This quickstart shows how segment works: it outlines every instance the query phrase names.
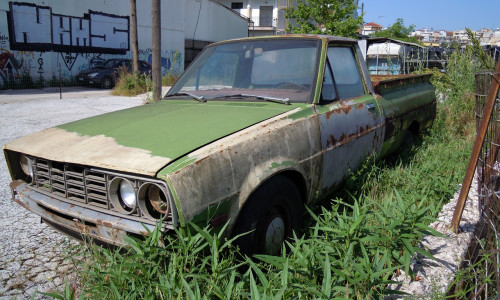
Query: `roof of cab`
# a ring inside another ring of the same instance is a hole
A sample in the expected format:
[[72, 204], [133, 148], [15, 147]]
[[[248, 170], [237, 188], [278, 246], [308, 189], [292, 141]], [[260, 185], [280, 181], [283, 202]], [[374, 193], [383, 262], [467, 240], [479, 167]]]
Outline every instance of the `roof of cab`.
[[335, 36], [326, 35], [306, 34], [286, 34], [282, 35], [262, 36], [254, 37], [250, 37], [233, 39], [214, 43], [215, 44], [225, 43], [227, 42], [244, 41], [262, 39], [302, 39], [300, 38], [307, 39], [311, 39], [326, 40], [329, 42], [340, 42], [357, 43], [357, 40], [350, 38]]

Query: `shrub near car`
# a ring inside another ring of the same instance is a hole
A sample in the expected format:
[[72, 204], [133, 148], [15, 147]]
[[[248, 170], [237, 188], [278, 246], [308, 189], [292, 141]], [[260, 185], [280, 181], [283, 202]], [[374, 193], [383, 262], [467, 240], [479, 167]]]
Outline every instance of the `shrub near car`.
[[304, 205], [314, 205], [314, 200], [339, 187], [350, 171], [355, 171], [370, 154], [375, 153], [382, 157], [396, 150], [407, 131], [417, 132], [432, 125], [436, 110], [435, 93], [428, 76], [395, 76], [372, 83], [355, 40], [329, 36], [287, 35], [235, 40], [212, 44], [201, 53], [162, 100], [157, 103], [111, 113], [62, 125], [21, 138], [6, 145], [4, 151], [13, 180], [11, 185], [14, 201], [40, 216], [44, 222], [75, 237], [84, 233], [102, 242], [120, 245], [124, 243], [123, 236], [145, 234], [144, 225], [151, 230], [158, 221], [165, 232], [189, 223], [219, 228], [228, 222], [228, 234], [249, 233], [237, 239], [237, 244], [247, 253], [278, 253], [285, 238], [300, 225]]
[[[129, 71], [132, 70], [132, 63], [130, 59], [111, 59], [105, 61], [101, 64], [94, 68], [83, 70], [79, 73], [76, 77], [77, 82], [81, 84], [92, 85], [101, 87], [105, 89], [109, 89], [114, 86], [118, 77], [120, 68], [124, 68]], [[147, 62], [143, 61], [139, 61], [139, 69], [140, 73], [145, 74], [151, 74], [151, 66]]]

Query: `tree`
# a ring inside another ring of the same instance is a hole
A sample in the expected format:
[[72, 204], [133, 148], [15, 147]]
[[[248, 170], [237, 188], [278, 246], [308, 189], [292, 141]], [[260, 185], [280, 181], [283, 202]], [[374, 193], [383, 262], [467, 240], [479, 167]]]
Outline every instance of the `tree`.
[[139, 63], [138, 44], [137, 27], [136, 6], [136, 0], [130, 0], [130, 5], [131, 13], [130, 17], [131, 21], [131, 35], [132, 55], [132, 59], [133, 73], [138, 74], [139, 72]]
[[395, 23], [390, 26], [386, 29], [375, 32], [374, 37], [383, 37], [395, 39], [408, 42], [416, 43], [420, 44], [420, 43], [417, 37], [410, 37], [411, 32], [413, 32], [415, 28], [415, 25], [411, 25], [408, 27], [405, 26], [402, 18], [398, 18]]
[[334, 35], [348, 37], [357, 37], [356, 33], [362, 23], [362, 15], [354, 19], [353, 14], [357, 9], [357, 7], [353, 0], [297, 0], [295, 5], [287, 9], [285, 17], [289, 20], [287, 30], [293, 33], [322, 34]]
[[446, 40], [445, 40], [441, 42], [440, 47], [445, 48], [450, 48], [457, 49], [461, 48], [461, 46], [457, 39], [454, 37], [451, 38]]
[[152, 0], [152, 80], [153, 86], [152, 95], [153, 101], [157, 101], [161, 100], [162, 96], [162, 86], [161, 51], [161, 0]]

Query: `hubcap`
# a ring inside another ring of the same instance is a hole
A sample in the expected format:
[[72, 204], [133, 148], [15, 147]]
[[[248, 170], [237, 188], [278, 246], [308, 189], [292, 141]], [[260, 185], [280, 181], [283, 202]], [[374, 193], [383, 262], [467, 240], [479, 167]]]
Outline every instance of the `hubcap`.
[[104, 81], [104, 88], [108, 89], [111, 88], [111, 80], [107, 78], [105, 78]]
[[265, 250], [266, 254], [271, 254], [273, 255], [278, 254], [281, 249], [284, 240], [285, 234], [285, 222], [281, 216], [275, 216], [270, 222], [267, 228], [265, 239]]

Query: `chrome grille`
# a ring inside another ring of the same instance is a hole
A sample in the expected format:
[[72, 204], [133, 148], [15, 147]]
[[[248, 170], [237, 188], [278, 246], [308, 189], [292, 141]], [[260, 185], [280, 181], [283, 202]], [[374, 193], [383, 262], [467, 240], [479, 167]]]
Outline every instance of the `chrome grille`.
[[34, 165], [34, 185], [40, 189], [61, 197], [74, 201], [112, 210], [112, 207], [107, 196], [107, 181], [109, 176], [107, 174], [91, 170], [88, 168], [49, 161], [41, 159], [36, 159]]
[[[140, 220], [141, 222], [155, 224], [156, 220], [153, 220], [142, 212], [139, 206], [134, 212], [128, 213], [123, 213], [123, 209], [113, 207], [113, 203], [110, 199], [107, 188], [110, 182], [116, 177], [126, 177], [131, 181], [136, 189], [142, 184], [146, 182], [154, 182], [158, 183], [158, 181], [143, 179], [136, 177], [132, 177], [82, 166], [57, 162], [38, 158], [32, 158], [33, 166], [33, 179], [31, 185], [36, 189], [66, 202], [89, 207], [93, 207], [100, 211], [104, 211], [127, 218]], [[171, 208], [170, 212], [164, 220], [164, 224], [172, 226], [176, 223], [176, 218]], [[174, 206], [169, 198], [170, 208]]]

